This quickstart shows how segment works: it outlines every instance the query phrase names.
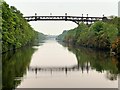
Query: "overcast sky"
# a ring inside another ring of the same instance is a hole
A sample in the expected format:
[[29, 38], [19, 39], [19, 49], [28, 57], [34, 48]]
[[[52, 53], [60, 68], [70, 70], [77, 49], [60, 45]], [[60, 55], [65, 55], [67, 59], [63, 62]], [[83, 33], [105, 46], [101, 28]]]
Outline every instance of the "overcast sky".
[[[113, 15], [117, 16], [118, 14], [118, 1], [120, 0], [5, 0], [10, 6], [14, 6], [24, 14], [24, 16], [28, 16], [33, 15], [36, 13], [38, 14], [36, 15], [50, 15], [51, 12], [53, 16], [54, 15], [65, 15], [63, 14], [68, 13], [68, 15], [79, 16], [81, 16], [83, 13], [85, 17], [87, 13], [90, 16], [102, 16], [104, 14], [105, 16], [109, 16]], [[68, 30], [76, 27], [78, 26], [74, 23], [69, 21], [32, 21], [34, 22], [30, 22], [31, 26], [37, 31], [44, 33], [44, 34], [57, 35], [61, 33], [62, 33], [63, 30]]]

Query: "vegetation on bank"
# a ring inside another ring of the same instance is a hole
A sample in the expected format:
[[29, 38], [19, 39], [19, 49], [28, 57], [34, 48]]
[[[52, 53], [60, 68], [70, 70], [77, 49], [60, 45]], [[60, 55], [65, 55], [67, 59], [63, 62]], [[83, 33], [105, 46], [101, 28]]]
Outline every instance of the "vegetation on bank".
[[120, 55], [120, 25], [117, 24], [120, 23], [120, 18], [114, 17], [116, 18], [113, 18], [109, 20], [102, 22], [104, 21], [98, 21], [91, 25], [92, 26], [85, 25], [87, 24], [82, 23], [77, 27], [68, 31], [63, 31], [63, 33], [56, 38], [58, 39], [68, 43], [78, 46], [83, 46], [97, 49], [106, 50], [111, 50], [115, 52], [119, 55]]
[[[7, 52], [5, 51], [11, 50], [22, 47], [23, 46], [33, 41], [38, 35], [38, 34], [43, 36], [43, 34], [41, 33], [39, 34], [38, 32], [34, 31], [34, 30], [27, 21], [23, 18], [23, 14], [13, 6], [9, 6], [6, 2], [3, 2], [2, 5], [2, 29], [0, 29], [1, 30], [0, 32], [2, 32], [2, 52]], [[1, 34], [0, 37], [1, 39]]]

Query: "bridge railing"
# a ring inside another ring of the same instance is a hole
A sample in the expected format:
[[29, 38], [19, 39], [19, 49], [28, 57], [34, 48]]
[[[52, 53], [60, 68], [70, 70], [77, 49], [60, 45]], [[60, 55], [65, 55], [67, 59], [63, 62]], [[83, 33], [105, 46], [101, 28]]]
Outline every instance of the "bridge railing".
[[72, 21], [78, 24], [80, 23], [78, 22], [88, 22], [86, 23], [91, 22], [100, 21], [108, 18], [106, 17], [91, 17], [85, 16], [87, 17], [79, 16], [25, 16], [27, 17], [23, 17], [28, 21], [39, 21], [37, 20], [42, 21], [49, 21], [47, 20], [52, 21]]

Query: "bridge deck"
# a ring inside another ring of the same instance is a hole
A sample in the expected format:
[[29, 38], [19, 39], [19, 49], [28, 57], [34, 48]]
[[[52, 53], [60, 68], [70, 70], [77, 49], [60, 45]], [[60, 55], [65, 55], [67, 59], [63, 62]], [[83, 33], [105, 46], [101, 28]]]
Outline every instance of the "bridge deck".
[[79, 24], [79, 22], [84, 22], [88, 23], [89, 22], [93, 22], [103, 20], [108, 18], [106, 17], [90, 17], [86, 16], [88, 17], [76, 16], [25, 16], [27, 17], [23, 17], [28, 21], [72, 21], [76, 23], [77, 24]]

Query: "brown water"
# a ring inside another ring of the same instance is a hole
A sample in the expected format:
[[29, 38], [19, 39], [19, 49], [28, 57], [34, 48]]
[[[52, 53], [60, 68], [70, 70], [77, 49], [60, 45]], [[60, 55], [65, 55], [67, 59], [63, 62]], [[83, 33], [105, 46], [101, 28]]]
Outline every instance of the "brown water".
[[[18, 83], [16, 84], [12, 84], [17, 88], [118, 88], [118, 66], [117, 68], [118, 62], [115, 57], [109, 57], [109, 54], [106, 52], [102, 52], [94, 51], [90, 49], [80, 48], [75, 48], [69, 45], [65, 45], [64, 43], [59, 43], [55, 40], [47, 40], [40, 46], [34, 46], [31, 48], [27, 48], [23, 50], [21, 50], [19, 54], [14, 55], [10, 58], [16, 60], [13, 62], [17, 63], [18, 60], [18, 65], [13, 67], [20, 68], [18, 71], [16, 69], [14, 75], [12, 74], [14, 80], [13, 81]], [[29, 59], [26, 64], [25, 61], [25, 59], [26, 61], [29, 57]], [[8, 81], [3, 81], [4, 85], [6, 85], [5, 83]], [[9, 79], [12, 77], [3, 77]], [[24, 68], [22, 69], [22, 71], [20, 67]], [[21, 72], [22, 74], [20, 75], [19, 73]], [[24, 60], [24, 63], [21, 61]], [[6, 68], [9, 69], [9, 68], [10, 67]], [[9, 73], [4, 73], [7, 74]], [[29, 52], [29, 56], [28, 54]]]

